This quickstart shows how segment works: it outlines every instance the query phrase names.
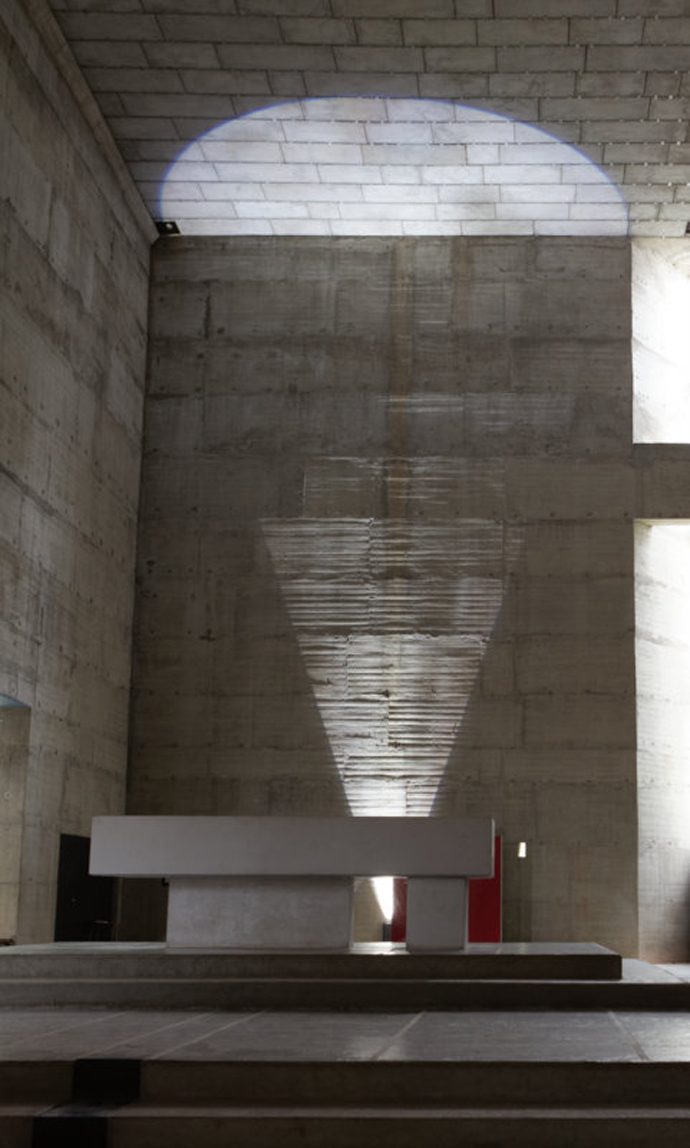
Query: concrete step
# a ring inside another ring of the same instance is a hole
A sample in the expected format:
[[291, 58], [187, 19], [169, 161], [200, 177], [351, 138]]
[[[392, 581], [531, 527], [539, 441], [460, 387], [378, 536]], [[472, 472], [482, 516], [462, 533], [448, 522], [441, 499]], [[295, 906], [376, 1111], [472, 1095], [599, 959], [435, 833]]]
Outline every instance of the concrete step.
[[690, 1062], [600, 1061], [500, 1061], [491, 1059], [471, 1061], [274, 1061], [195, 1061], [152, 1060], [141, 1063], [140, 1100], [157, 1104], [216, 1104], [220, 1100], [260, 1107], [281, 1105], [366, 1107], [381, 1106], [395, 1109], [401, 1102], [414, 1107], [484, 1107], [561, 1106], [570, 1107], [612, 1105], [686, 1105], [690, 1096]]
[[665, 1148], [686, 1148], [690, 1135], [690, 1110], [687, 1106], [466, 1108], [378, 1108], [314, 1107], [254, 1108], [224, 1105], [201, 1107], [162, 1106], [135, 1103], [111, 1110], [67, 1109], [41, 1112], [17, 1104], [0, 1106], [0, 1145], [5, 1148], [173, 1148], [281, 1148], [419, 1148], [432, 1142], [435, 1148], [470, 1146], [493, 1148], [647, 1148], [663, 1144]]
[[[42, 1108], [63, 1102], [71, 1096], [73, 1088], [73, 1063], [68, 1060], [9, 1060], [0, 1060], [0, 1103], [6, 1105], [10, 1099], [18, 1104]], [[0, 1146], [4, 1143], [0, 1135]]]
[[478, 946], [459, 954], [408, 954], [398, 946], [363, 945], [346, 954], [276, 953], [242, 953], [172, 950], [161, 944], [57, 944], [0, 950], [0, 1006], [101, 1006], [121, 1008], [176, 1008], [368, 1010], [379, 1011], [484, 1008], [690, 1008], [690, 985], [670, 973], [637, 963], [642, 970], [621, 980], [621, 956], [595, 944]]
[[[523, 1014], [525, 1049], [515, 1043], [513, 1021], [493, 1023], [493, 1036], [481, 1046], [465, 1042], [465, 1059], [427, 1059], [429, 1032], [421, 1059], [374, 1059], [368, 1045], [344, 1042], [325, 1059], [307, 1059], [308, 1038], [299, 1041], [300, 1019], [294, 1022], [295, 1043], [284, 1056], [269, 1060], [255, 1053], [239, 1059], [213, 1059], [211, 1045], [186, 1044], [175, 1060], [153, 1053], [147, 1058], [96, 1054], [74, 1059], [60, 1051], [54, 1060], [39, 1061], [31, 1041], [26, 1060], [0, 1060], [0, 1148], [189, 1148], [275, 1148], [323, 1148], [415, 1148], [432, 1142], [435, 1148], [458, 1148], [463, 1145], [587, 1148], [677, 1146], [690, 1144], [690, 1060], [667, 1058], [674, 1040], [683, 1056], [685, 1024], [673, 1021], [668, 1029], [651, 1017], [650, 1039], [662, 1042], [667, 1060], [644, 1060], [644, 1047], [606, 1045], [608, 1059], [597, 1059], [597, 1017], [563, 1016], [562, 1046], [551, 1022], [546, 1030], [538, 1015], [534, 1023]], [[593, 1042], [591, 1055], [571, 1059], [575, 1032], [569, 1042], [568, 1025], [588, 1028]], [[550, 1042], [550, 1059], [535, 1060], [535, 1041]], [[463, 1046], [458, 1029], [446, 1047], [460, 1057]], [[279, 1034], [281, 1019], [271, 1017], [267, 1032]], [[512, 1057], [500, 1059], [504, 1042], [512, 1040]], [[323, 1040], [312, 1025], [311, 1042]], [[136, 1022], [127, 1040], [136, 1040]], [[257, 1047], [254, 1034], [246, 1050]], [[129, 1020], [118, 1035], [127, 1035]]]
[[134, 1105], [119, 1110], [110, 1121], [109, 1148], [148, 1148], [165, 1144], [167, 1148], [246, 1148], [326, 1148], [416, 1148], [433, 1143], [435, 1148], [456, 1148], [460, 1145], [486, 1146], [511, 1145], [518, 1148], [608, 1148], [647, 1148], [658, 1143], [667, 1148], [687, 1148], [690, 1131], [690, 1108], [597, 1110], [589, 1109], [522, 1109], [518, 1110], [464, 1109], [342, 1109], [238, 1109], [170, 1110]]
[[[96, 1096], [100, 1105], [114, 1100], [113, 1083], [124, 1068], [134, 1082], [126, 1090], [126, 1099], [160, 1107], [239, 1105], [259, 1109], [281, 1107], [381, 1107], [394, 1111], [401, 1102], [413, 1108], [484, 1108], [640, 1106], [682, 1107], [690, 1096], [690, 1061], [538, 1061], [532, 1060], [414, 1061], [202, 1060], [117, 1060], [94, 1057], [74, 1062], [7, 1061], [0, 1063], [0, 1098], [23, 1104], [58, 1106]], [[86, 1091], [76, 1081], [85, 1074], [103, 1073], [98, 1087]]]
[[162, 944], [112, 943], [59, 944], [0, 948], [0, 980], [21, 979], [122, 979], [135, 978], [153, 980], [328, 980], [466, 980], [619, 980], [623, 965], [619, 954], [595, 943], [512, 943], [471, 946], [466, 952], [409, 954], [402, 946], [391, 944], [360, 944], [345, 953], [279, 952], [243, 952], [173, 949]]
[[554, 1009], [616, 1008], [661, 1010], [690, 1009], [690, 984], [669, 978], [668, 982], [600, 981], [472, 981], [445, 979], [346, 979], [210, 978], [190, 979], [169, 977], [161, 979], [138, 977], [13, 978], [0, 981], [0, 1007], [83, 1006], [118, 1008], [161, 1008], [249, 1010], [270, 1009], [302, 1010], [306, 1009], [364, 1011], [549, 1008]]

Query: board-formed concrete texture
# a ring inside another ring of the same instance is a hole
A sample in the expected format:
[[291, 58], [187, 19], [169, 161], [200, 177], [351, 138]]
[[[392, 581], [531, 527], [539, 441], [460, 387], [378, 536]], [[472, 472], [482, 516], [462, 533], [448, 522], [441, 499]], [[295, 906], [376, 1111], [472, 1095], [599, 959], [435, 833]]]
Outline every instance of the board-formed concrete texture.
[[[637, 846], [632, 522], [637, 511], [631, 433], [630, 250], [627, 240], [176, 240], [159, 243], [153, 265], [150, 374], [142, 499], [130, 807], [131, 813], [326, 813], [495, 815], [505, 846], [505, 938], [594, 939], [629, 952], [637, 946]], [[517, 859], [518, 841], [528, 842], [527, 859]]]
[[[130, 806], [135, 812], [499, 812], [506, 840], [506, 928], [510, 937], [581, 936], [618, 942], [624, 951], [687, 959], [683, 922], [687, 859], [673, 805], [685, 793], [681, 769], [665, 775], [666, 743], [643, 746], [635, 767], [633, 520], [688, 519], [690, 501], [685, 401], [690, 17], [685, 0], [0, 0], [3, 642], [0, 695], [28, 707], [3, 769], [16, 828], [0, 874], [2, 916], [22, 939], [49, 938], [53, 927], [58, 832], [85, 833], [92, 815], [122, 810], [127, 739], [131, 586], [141, 429], [148, 243], [154, 231], [130, 177], [160, 215], [159, 197], [172, 164], [210, 132], [238, 131], [263, 113], [274, 137], [263, 160], [248, 152], [216, 162], [240, 165], [228, 217], [240, 202], [298, 202], [297, 230], [317, 219], [267, 163], [289, 176], [288, 148], [325, 142], [307, 139], [321, 112], [337, 138], [359, 122], [343, 115], [343, 101], [385, 101], [387, 131], [427, 103], [470, 109], [475, 125], [512, 130], [515, 139], [447, 143], [464, 174], [463, 203], [436, 183], [434, 215], [467, 209], [480, 167], [482, 196], [492, 177], [509, 165], [511, 184], [493, 182], [502, 219], [418, 218], [428, 214], [421, 152], [398, 164], [404, 140], [355, 144], [380, 160], [381, 187], [403, 187], [411, 211], [393, 224], [450, 230], [594, 226], [595, 197], [619, 187], [630, 235], [647, 237], [635, 260], [636, 440], [632, 446], [628, 249], [623, 241], [287, 240], [160, 245], [152, 304], [149, 434], [139, 560], [141, 582]], [[540, 154], [505, 150], [545, 133], [586, 160], [535, 186]], [[346, 189], [349, 164], [316, 162], [363, 208], [385, 192]], [[205, 180], [175, 181], [177, 198], [206, 213]], [[552, 195], [568, 194], [587, 217], [559, 219]], [[645, 683], [652, 711], [672, 710], [661, 686]], [[525, 205], [524, 220], [506, 217], [505, 188]], [[643, 656], [672, 647], [667, 630], [653, 636]]]
[[21, 855], [31, 710], [28, 706], [18, 704], [0, 694], [0, 792], [2, 799], [0, 806], [0, 833], [2, 840], [2, 859], [0, 871], [0, 941], [6, 943], [16, 938], [21, 884]]
[[89, 122], [89, 94], [74, 65], [60, 58], [48, 24], [33, 22], [23, 3], [0, 6], [1, 97], [0, 224], [0, 377], [2, 385], [1, 549], [3, 570], [0, 657], [0, 694], [27, 708], [0, 710], [3, 719], [27, 722], [24, 757], [8, 781], [8, 746], [3, 735], [3, 809], [15, 809], [11, 834], [3, 823], [3, 864], [0, 880], [3, 916], [12, 932], [2, 938], [52, 939], [59, 833], [88, 834], [93, 814], [120, 811], [124, 806], [133, 573], [146, 338], [147, 284], [150, 222], [126, 200], [127, 178], [114, 147], [109, 154], [98, 143]]
[[[163, 214], [160, 198], [170, 166], [184, 154], [188, 167], [177, 196], [186, 231], [203, 230], [197, 219], [207, 213], [209, 197], [221, 205], [215, 221], [241, 232], [244, 216], [230, 184], [254, 176], [254, 186], [245, 199], [266, 202], [263, 231], [269, 231], [286, 197], [267, 170], [277, 157], [285, 172], [277, 180], [290, 181], [295, 151], [311, 145], [314, 164], [327, 167], [326, 180], [350, 180], [349, 164], [361, 145], [383, 152], [391, 136], [369, 139], [358, 120], [330, 110], [329, 104], [365, 97], [389, 101], [450, 101], [507, 119], [506, 131], [516, 124], [517, 143], [504, 135], [470, 138], [470, 151], [459, 160], [479, 183], [501, 184], [490, 175], [513, 163], [509, 184], [536, 179], [530, 165], [549, 160], [525, 147], [536, 126], [561, 143], [572, 144], [622, 190], [629, 209], [631, 234], [682, 236], [690, 213], [690, 146], [688, 139], [690, 16], [684, 0], [377, 0], [221, 0], [207, 5], [175, 0], [52, 0], [53, 10], [142, 193], [157, 215]], [[269, 124], [261, 143], [249, 134], [247, 147], [204, 149], [205, 134], [223, 124], [265, 109]], [[285, 134], [281, 126], [282, 107], [307, 98], [322, 105], [316, 116], [337, 121], [326, 143], [310, 134], [310, 112], [300, 134]], [[564, 217], [550, 197], [543, 202], [542, 226], [569, 234], [593, 216], [585, 189], [572, 218]], [[491, 200], [483, 199], [489, 214], [472, 221], [477, 231], [529, 230], [508, 195], [499, 223], [491, 222]], [[409, 122], [394, 143], [410, 151], [406, 182], [425, 190], [416, 169], [421, 141]], [[323, 200], [318, 214], [305, 208], [285, 220], [287, 228], [306, 233], [323, 227], [329, 204]], [[220, 187], [206, 195], [207, 170], [217, 158], [225, 168], [214, 176]], [[444, 142], [462, 151], [468, 140], [457, 136]], [[397, 216], [411, 224], [421, 219], [414, 212]], [[361, 229], [369, 216], [361, 203]], [[424, 220], [424, 201], [415, 204]]]

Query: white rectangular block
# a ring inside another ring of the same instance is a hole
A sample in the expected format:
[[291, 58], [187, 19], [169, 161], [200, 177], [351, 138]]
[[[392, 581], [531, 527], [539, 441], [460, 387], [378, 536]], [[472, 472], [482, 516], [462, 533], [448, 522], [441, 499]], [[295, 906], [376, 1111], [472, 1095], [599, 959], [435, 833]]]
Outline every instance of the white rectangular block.
[[259, 950], [345, 950], [350, 946], [353, 908], [353, 881], [347, 878], [321, 879], [206, 878], [177, 878], [170, 881], [166, 940], [170, 946]]
[[122, 816], [93, 818], [90, 872], [97, 875], [141, 876], [276, 877], [307, 876], [408, 876], [484, 877], [493, 875], [493, 822], [491, 818], [333, 817]]
[[465, 879], [443, 878], [415, 878], [408, 880], [407, 895], [407, 930], [406, 943], [409, 951], [431, 951], [456, 950], [465, 948], [467, 940], [467, 883]]

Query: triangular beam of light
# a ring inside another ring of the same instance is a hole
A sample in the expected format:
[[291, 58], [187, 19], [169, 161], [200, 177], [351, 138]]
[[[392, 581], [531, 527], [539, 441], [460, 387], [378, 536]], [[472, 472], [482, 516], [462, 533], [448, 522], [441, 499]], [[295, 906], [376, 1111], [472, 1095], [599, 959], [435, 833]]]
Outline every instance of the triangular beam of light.
[[352, 812], [356, 814], [428, 815], [475, 684], [503, 600], [505, 569], [502, 526], [495, 522], [418, 522], [402, 520], [312, 518], [263, 522], [262, 528]]

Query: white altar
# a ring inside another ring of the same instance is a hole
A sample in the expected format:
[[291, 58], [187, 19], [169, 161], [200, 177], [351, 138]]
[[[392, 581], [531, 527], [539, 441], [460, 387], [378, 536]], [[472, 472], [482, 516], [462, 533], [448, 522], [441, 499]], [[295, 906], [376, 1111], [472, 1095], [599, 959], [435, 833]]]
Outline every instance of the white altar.
[[444, 951], [464, 949], [467, 936], [467, 878], [493, 876], [494, 824], [491, 818], [119, 816], [93, 819], [90, 872], [95, 875], [166, 878], [170, 882], [166, 939], [169, 946], [220, 948], [236, 950], [346, 950], [350, 945], [354, 877], [397, 876], [408, 877], [407, 948], [411, 951]]

